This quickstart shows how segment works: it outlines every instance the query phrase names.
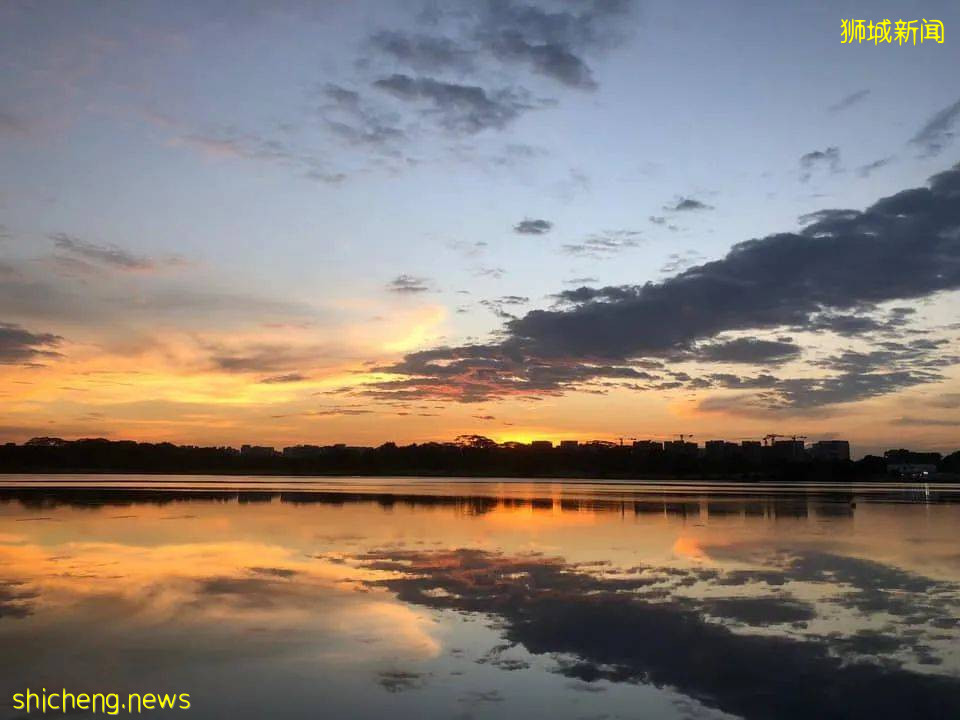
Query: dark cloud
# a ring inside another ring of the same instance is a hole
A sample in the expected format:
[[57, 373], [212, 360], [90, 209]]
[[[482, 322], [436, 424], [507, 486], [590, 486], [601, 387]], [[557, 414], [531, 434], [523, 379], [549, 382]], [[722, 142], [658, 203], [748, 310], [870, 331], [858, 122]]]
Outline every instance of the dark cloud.
[[581, 58], [559, 43], [549, 43], [535, 44], [528, 41], [521, 32], [514, 30], [504, 30], [490, 40], [490, 48], [498, 58], [508, 61], [520, 61], [528, 63], [536, 72], [569, 86], [581, 89], [593, 90], [597, 87], [589, 68]]
[[427, 279], [406, 274], [402, 274], [397, 277], [388, 283], [387, 288], [389, 291], [403, 294], [414, 294], [430, 291], [430, 284]]
[[0, 322], [0, 364], [15, 364], [33, 362], [43, 358], [60, 357], [59, 353], [51, 349], [61, 343], [63, 339], [59, 336], [48, 333], [33, 333], [15, 324]]
[[[960, 288], [960, 166], [932, 177], [928, 187], [914, 188], [881, 199], [863, 211], [823, 211], [802, 231], [781, 233], [739, 243], [722, 259], [695, 266], [657, 283], [596, 289], [586, 287], [559, 293], [563, 306], [548, 310], [535, 310], [505, 322], [500, 342], [419, 352], [382, 371], [408, 376], [369, 387], [370, 392], [467, 400], [525, 393], [555, 394], [615, 371], [621, 377], [641, 359], [669, 358], [691, 352], [697, 344], [726, 332], [817, 328], [843, 315], [889, 301], [915, 299]], [[814, 369], [835, 373], [827, 377], [781, 379], [773, 397], [761, 398], [767, 406], [802, 407], [851, 401], [941, 379], [943, 368], [957, 361], [940, 342], [915, 341], [904, 347], [881, 347], [860, 364], [847, 355]]]
[[309, 379], [308, 377], [300, 373], [287, 373], [263, 378], [259, 382], [266, 384], [279, 384], [301, 382]]
[[535, 107], [523, 91], [506, 88], [490, 92], [479, 85], [468, 85], [446, 82], [427, 77], [413, 77], [402, 74], [394, 74], [375, 81], [374, 86], [404, 101], [429, 105], [426, 115], [437, 117], [440, 125], [451, 132], [473, 134], [488, 129], [501, 129], [515, 119], [524, 111]]
[[449, 38], [421, 34], [409, 35], [394, 31], [381, 31], [373, 35], [369, 40], [374, 48], [393, 60], [421, 72], [440, 72], [450, 69], [466, 72], [473, 68], [475, 52], [461, 47]]
[[913, 307], [894, 307], [885, 313], [879, 312], [870, 306], [857, 308], [855, 313], [824, 312], [814, 315], [805, 325], [794, 328], [795, 331], [828, 331], [841, 336], [856, 337], [866, 333], [877, 333], [898, 336], [903, 333], [903, 328], [909, 324], [910, 320], [917, 312]]
[[960, 288], [960, 167], [933, 177], [930, 187], [913, 189], [882, 199], [864, 211], [819, 220], [798, 233], [782, 233], [737, 244], [724, 258], [696, 266], [662, 282], [621, 288], [616, 300], [588, 302], [564, 311], [535, 310], [507, 326], [514, 341], [544, 356], [575, 356], [624, 357], [660, 354], [699, 338], [711, 337], [723, 331], [807, 325], [811, 317], [828, 309], [851, 308], [890, 300], [923, 297], [939, 291]]
[[405, 378], [368, 384], [352, 391], [362, 395], [383, 399], [405, 400], [429, 397], [462, 402], [479, 402], [506, 396], [533, 397], [558, 394], [574, 388], [585, 381], [597, 378], [610, 378], [624, 380], [650, 380], [653, 376], [643, 370], [614, 364], [554, 360], [542, 361], [519, 354], [513, 355], [497, 345], [471, 345], [454, 348], [441, 348], [409, 354], [400, 362], [370, 369], [374, 372], [409, 376]]
[[612, 47], [622, 42], [625, 22], [634, 8], [634, 3], [627, 0], [589, 0], [572, 7], [546, 9], [531, 3], [513, 2], [509, 0], [487, 0], [480, 4], [480, 21], [476, 33], [481, 43], [501, 61], [527, 63], [534, 71], [568, 86], [591, 90], [596, 84], [584, 57]]
[[389, 692], [396, 693], [419, 689], [425, 686], [428, 675], [423, 673], [399, 670], [387, 670], [379, 672], [377, 676], [377, 681], [379, 685]]
[[775, 387], [778, 382], [778, 378], [769, 374], [762, 374], [755, 376], [740, 376], [730, 373], [714, 373], [708, 375], [705, 379], [712, 384], [723, 388], [734, 389], [746, 389], [769, 388]]
[[[957, 678], [911, 671], [893, 653], [906, 649], [929, 654], [931, 649], [903, 629], [893, 634], [894, 644], [858, 633], [795, 637], [765, 630], [768, 626], [790, 624], [794, 629], [817, 617], [815, 606], [783, 594], [699, 600], [672, 592], [695, 583], [723, 581], [724, 573], [713, 569], [637, 568], [641, 572], [611, 577], [557, 559], [536, 555], [510, 556], [471, 549], [431, 552], [392, 550], [365, 553], [360, 560], [370, 567], [397, 571], [401, 576], [369, 583], [389, 589], [402, 601], [431, 609], [474, 613], [497, 618], [505, 642], [490, 655], [496, 659], [514, 645], [555, 659], [555, 672], [586, 685], [601, 681], [669, 687], [711, 708], [740, 718], [794, 720], [835, 715], [841, 697], [844, 716], [898, 719], [905, 716], [944, 717], [960, 713], [960, 682]], [[919, 603], [922, 617], [951, 617], [956, 587], [881, 564], [829, 553], [797, 553], [781, 567], [759, 572], [756, 581], [800, 581], [822, 584], [832, 595], [841, 590], [835, 604], [844, 608], [899, 613], [903, 605]], [[749, 633], [728, 627], [729, 622], [749, 626]]]
[[812, 176], [814, 172], [822, 168], [827, 170], [831, 173], [837, 173], [840, 169], [840, 151], [838, 147], [833, 146], [822, 150], [813, 151], [805, 154], [800, 159], [800, 178], [801, 182], [807, 182]]
[[370, 40], [372, 48], [392, 62], [400, 63], [420, 72], [443, 73], [448, 71], [466, 74], [473, 72], [480, 55], [507, 64], [529, 68], [532, 72], [572, 88], [592, 91], [597, 85], [587, 59], [618, 45], [625, 37], [624, 29], [635, 5], [631, 0], [592, 0], [578, 4], [576, 8], [546, 8], [532, 3], [514, 2], [510, 0], [480, 0], [459, 7], [435, 8], [431, 19], [436, 27], [447, 19], [452, 20], [450, 31], [454, 37], [392, 31], [375, 33]]
[[34, 602], [38, 595], [35, 591], [26, 589], [23, 582], [0, 579], [0, 618], [19, 619], [25, 618], [32, 614]]
[[864, 100], [872, 92], [868, 89], [862, 89], [846, 96], [839, 101], [828, 108], [829, 112], [836, 113], [842, 111]]
[[299, 574], [299, 571], [290, 568], [270, 567], [251, 567], [247, 570], [256, 575], [261, 575], [270, 577], [287, 578], [291, 578]]
[[704, 601], [703, 608], [708, 615], [737, 621], [755, 627], [761, 627], [771, 625], [812, 621], [816, 616], [814, 606], [808, 603], [790, 598], [774, 596], [770, 597], [712, 598]]
[[592, 277], [576, 277], [563, 281], [564, 284], [573, 285], [583, 285], [598, 282], [598, 278]]
[[480, 304], [489, 309], [502, 319], [508, 319], [513, 318], [516, 316], [503, 309], [508, 306], [515, 306], [527, 304], [530, 298], [523, 296], [508, 295], [492, 300], [481, 300]]
[[960, 116], [960, 98], [956, 102], [942, 109], [932, 116], [909, 142], [921, 148], [925, 156], [934, 156], [938, 154], [952, 141], [955, 134], [953, 129], [955, 124]]
[[796, 358], [800, 355], [801, 347], [794, 343], [749, 338], [739, 338], [733, 340], [700, 345], [695, 349], [694, 353], [697, 359], [709, 362], [743, 363], [750, 364], [780, 364]]
[[[713, 209], [711, 206], [692, 198], [685, 197], [678, 200], [675, 204], [664, 206], [664, 210], [672, 212], [678, 212]], [[655, 222], [654, 217], [650, 219]], [[662, 221], [662, 218], [657, 219]]]
[[595, 301], [601, 301], [605, 302], [626, 300], [633, 296], [634, 292], [631, 288], [622, 286], [608, 286], [597, 288], [582, 286], [575, 289], [562, 291], [554, 296], [560, 303], [580, 304]]
[[114, 245], [102, 245], [90, 242], [62, 233], [58, 233], [50, 236], [57, 249], [64, 251], [88, 260], [104, 265], [123, 270], [153, 270], [156, 266], [156, 262], [149, 258], [133, 254]]
[[[880, 342], [877, 349], [865, 352], [846, 350], [819, 360], [809, 361], [810, 366], [831, 372], [828, 376], [801, 378], [774, 378], [762, 387], [767, 388], [762, 394], [738, 396], [733, 398], [707, 398], [698, 405], [703, 411], [719, 411], [742, 415], [762, 414], [767, 411], [804, 411], [828, 405], [857, 401], [888, 394], [904, 389], [945, 379], [943, 367], [960, 363], [960, 356], [948, 353], [949, 340], [918, 340], [911, 343]], [[729, 384], [724, 387], [748, 387], [745, 385]]]
[[513, 229], [517, 234], [526, 234], [539, 235], [548, 233], [553, 228], [553, 223], [549, 221], [541, 219], [524, 219], [516, 224]]

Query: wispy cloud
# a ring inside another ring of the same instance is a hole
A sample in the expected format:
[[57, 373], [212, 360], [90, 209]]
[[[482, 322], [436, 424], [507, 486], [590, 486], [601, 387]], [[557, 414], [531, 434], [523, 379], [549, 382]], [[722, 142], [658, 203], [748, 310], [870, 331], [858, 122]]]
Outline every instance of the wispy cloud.
[[428, 279], [405, 274], [401, 274], [388, 283], [387, 288], [389, 291], [402, 294], [415, 294], [427, 292], [432, 288]]
[[950, 144], [955, 136], [954, 127], [960, 116], [960, 98], [957, 101], [934, 114], [914, 136], [910, 141], [914, 145], [919, 146], [925, 156], [936, 156]]

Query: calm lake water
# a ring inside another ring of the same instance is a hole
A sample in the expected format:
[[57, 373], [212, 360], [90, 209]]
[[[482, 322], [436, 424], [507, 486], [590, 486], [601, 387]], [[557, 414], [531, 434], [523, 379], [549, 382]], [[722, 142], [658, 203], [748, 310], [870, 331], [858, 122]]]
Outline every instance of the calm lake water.
[[13, 709], [12, 695], [27, 688], [84, 692], [190, 693], [191, 709], [152, 713], [187, 718], [725, 718], [960, 718], [960, 486], [717, 485], [382, 479], [335, 479], [308, 483], [295, 479], [0, 476], [0, 717], [28, 717]]

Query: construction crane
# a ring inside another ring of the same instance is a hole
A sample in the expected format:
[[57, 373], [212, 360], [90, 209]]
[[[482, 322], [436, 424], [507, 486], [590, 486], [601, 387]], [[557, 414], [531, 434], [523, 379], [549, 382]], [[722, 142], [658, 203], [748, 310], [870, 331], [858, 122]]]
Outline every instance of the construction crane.
[[691, 438], [695, 436], [692, 434], [684, 434], [680, 433], [682, 434], [677, 434], [674, 436], [679, 437], [681, 443], [683, 443], [684, 442], [686, 438]]
[[786, 437], [785, 435], [777, 434], [769, 434], [763, 437], [764, 446], [767, 446], [769, 440], [769, 445], [771, 446], [776, 442], [777, 438]]

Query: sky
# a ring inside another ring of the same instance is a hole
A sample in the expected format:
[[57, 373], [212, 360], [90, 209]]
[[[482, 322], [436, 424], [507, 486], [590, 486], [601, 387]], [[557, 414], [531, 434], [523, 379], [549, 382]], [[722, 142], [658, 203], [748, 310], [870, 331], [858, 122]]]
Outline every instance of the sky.
[[[638, 0], [329, 1], [79, 2], [6, 0], [0, 14], [0, 441], [44, 435], [206, 444], [409, 443], [480, 433], [500, 441], [542, 439], [758, 439], [769, 433], [850, 440], [855, 456], [899, 446], [950, 451], [960, 446], [960, 139], [957, 3], [678, 3]], [[941, 21], [944, 42], [842, 43], [843, 19]]]

